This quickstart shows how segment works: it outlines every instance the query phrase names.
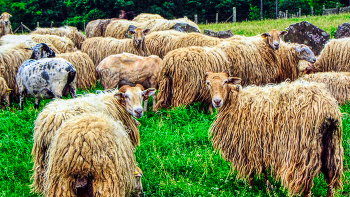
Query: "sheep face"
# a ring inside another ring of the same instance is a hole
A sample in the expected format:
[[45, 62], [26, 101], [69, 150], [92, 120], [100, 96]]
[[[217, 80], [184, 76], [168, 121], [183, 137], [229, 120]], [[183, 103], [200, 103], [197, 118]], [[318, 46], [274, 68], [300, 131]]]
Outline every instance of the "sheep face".
[[141, 28], [136, 28], [135, 30], [131, 30], [129, 31], [129, 35], [131, 35], [133, 40], [136, 45], [141, 45], [144, 41], [146, 34], [150, 32], [150, 29], [146, 29], [144, 30]]
[[143, 174], [142, 170], [138, 167], [137, 166], [134, 173], [135, 177], [135, 182], [134, 189], [132, 196], [136, 197], [140, 197], [142, 194], [143, 189], [142, 184], [141, 177], [142, 179]]
[[136, 118], [141, 118], [143, 115], [143, 111], [142, 102], [150, 96], [154, 94], [157, 90], [154, 88], [150, 88], [146, 90], [144, 90], [143, 86], [138, 84], [137, 83], [136, 87], [130, 87], [129, 85], [125, 85], [120, 88], [118, 93], [116, 95], [117, 99], [126, 107], [126, 110]]
[[211, 95], [212, 100], [212, 104], [215, 108], [219, 108], [222, 107], [227, 97], [229, 89], [225, 87], [229, 84], [235, 84], [240, 83], [241, 79], [239, 78], [233, 77], [229, 77], [229, 76], [228, 72], [216, 73], [211, 72], [207, 72], [204, 80], [205, 84], [209, 90]]
[[296, 48], [297, 57], [301, 60], [305, 60], [309, 62], [314, 63], [316, 62], [316, 58], [314, 54], [310, 48], [308, 46], [304, 45], [298, 45]]
[[275, 50], [279, 49], [280, 43], [280, 36], [283, 35], [287, 34], [286, 30], [281, 32], [275, 29], [274, 29], [272, 30], [268, 33], [263, 33], [261, 36], [266, 39], [267, 43]]
[[50, 47], [46, 44], [44, 43], [40, 43], [30, 49], [31, 50], [33, 50], [32, 55], [30, 58], [31, 59], [40, 60], [38, 59], [45, 58], [49, 58], [54, 57], [56, 56], [54, 51], [52, 51]]
[[10, 17], [12, 17], [12, 15], [6, 12], [5, 12], [3, 13], [2, 13], [0, 17], [1, 21], [4, 25], [9, 25], [10, 21]]

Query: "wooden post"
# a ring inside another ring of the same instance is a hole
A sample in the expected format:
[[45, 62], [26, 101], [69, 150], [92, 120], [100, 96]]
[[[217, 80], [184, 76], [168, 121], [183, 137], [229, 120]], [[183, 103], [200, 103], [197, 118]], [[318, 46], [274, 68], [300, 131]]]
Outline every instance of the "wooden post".
[[260, 19], [263, 20], [263, 0], [261, 0], [261, 10], [260, 13], [261, 11], [260, 15], [261, 13]]
[[23, 25], [22, 21], [21, 23], [21, 28], [22, 34], [24, 34]]
[[276, 0], [276, 19], [278, 19], [278, 4], [279, 0]]
[[286, 13], [285, 19], [288, 19], [288, 10], [286, 10], [285, 15]]
[[66, 26], [68, 26], [68, 19], [66, 22]]
[[301, 17], [301, 8], [299, 8], [299, 17]]
[[194, 15], [195, 23], [198, 24], [198, 18], [197, 14]]
[[235, 23], [236, 21], [236, 7], [233, 7], [233, 15], [232, 22]]
[[39, 22], [37, 22], [37, 28], [39, 28]]
[[314, 9], [315, 8], [311, 7], [311, 16], [315, 15], [314, 14]]
[[51, 28], [53, 27], [53, 21], [51, 21], [50, 29]]
[[218, 13], [216, 13], [216, 23], [218, 23]]
[[282, 18], [282, 13], [283, 12], [279, 11], [279, 18]]
[[86, 27], [85, 20], [83, 20], [84, 28], [84, 33], [86, 29]]
[[324, 13], [325, 11], [325, 5], [323, 5], [322, 11], [322, 15], [326, 14]]
[[208, 20], [206, 20], [206, 24], [208, 24]]
[[339, 3], [336, 3], [336, 11], [338, 15], [339, 13]]

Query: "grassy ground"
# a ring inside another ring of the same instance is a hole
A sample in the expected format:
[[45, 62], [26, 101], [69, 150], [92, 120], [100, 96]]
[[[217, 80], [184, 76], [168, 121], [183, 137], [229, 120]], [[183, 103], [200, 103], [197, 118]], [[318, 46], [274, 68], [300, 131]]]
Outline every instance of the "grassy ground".
[[[281, 187], [279, 182], [272, 182], [276, 189], [271, 193], [267, 193], [264, 182], [256, 176], [256, 186], [252, 188], [243, 180], [236, 180], [234, 172], [230, 173], [230, 164], [222, 159], [216, 151], [214, 151], [208, 138], [208, 130], [215, 117], [201, 112], [197, 103], [186, 108], [179, 108], [170, 111], [162, 110], [156, 113], [150, 112], [146, 113], [144, 117], [140, 119], [141, 145], [135, 152], [139, 165], [144, 172], [143, 183], [145, 196], [268, 196], [285, 196], [289, 193]], [[34, 98], [28, 99], [22, 112], [17, 110], [18, 105], [14, 104], [6, 111], [0, 111], [0, 196], [26, 197], [38, 195], [30, 193], [30, 178], [33, 172], [31, 170], [33, 164], [31, 160], [32, 139], [34, 120], [43, 107], [49, 100], [42, 102], [39, 111], [34, 111]], [[302, 19], [291, 19], [287, 21], [283, 20], [244, 23], [209, 25], [201, 25], [201, 29], [208, 28], [216, 30], [232, 29], [235, 34], [254, 35], [268, 31], [273, 28], [286, 27], [291, 23], [302, 21]], [[344, 186], [343, 190], [336, 190], [336, 196], [350, 196], [350, 171], [349, 167], [350, 161], [350, 104], [342, 106], [343, 116], [343, 127], [344, 167], [345, 171]], [[335, 28], [344, 21], [349, 15], [340, 15], [336, 17], [328, 16], [324, 19], [315, 17], [308, 21], [328, 31], [333, 30], [329, 24], [336, 20], [340, 23], [333, 24]], [[313, 196], [326, 196], [327, 185], [323, 180], [323, 175], [314, 179]], [[317, 24], [316, 21], [326, 24], [327, 28]]]

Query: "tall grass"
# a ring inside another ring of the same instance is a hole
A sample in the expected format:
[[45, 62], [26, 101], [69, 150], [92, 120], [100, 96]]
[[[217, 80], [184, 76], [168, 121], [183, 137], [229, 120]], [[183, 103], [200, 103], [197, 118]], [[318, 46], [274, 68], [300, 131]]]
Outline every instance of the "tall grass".
[[[198, 103], [187, 107], [180, 107], [173, 110], [161, 110], [155, 113], [151, 112], [146, 113], [140, 120], [141, 146], [135, 150], [137, 161], [144, 173], [143, 180], [144, 196], [262, 196], [287, 196], [289, 192], [282, 188], [278, 181], [271, 181], [275, 188], [271, 193], [267, 192], [262, 177], [256, 177], [256, 185], [252, 189], [245, 180], [237, 180], [234, 172], [230, 172], [230, 163], [223, 160], [213, 148], [208, 138], [208, 130], [216, 115], [202, 113]], [[30, 192], [30, 178], [33, 173], [31, 169], [33, 165], [31, 155], [33, 140], [32, 136], [33, 132], [34, 121], [41, 110], [50, 100], [42, 102], [38, 111], [34, 111], [34, 99], [30, 98], [24, 105], [24, 111], [18, 111], [18, 104], [12, 104], [9, 110], [0, 111], [0, 196], [10, 196], [17, 197], [38, 196]], [[270, 20], [245, 23], [209, 25], [205, 26], [215, 30], [233, 29], [235, 34], [240, 31], [245, 35], [255, 35], [277, 27], [281, 30], [292, 22], [298, 22], [303, 19], [291, 19], [287, 20]], [[345, 168], [344, 189], [336, 191], [336, 196], [350, 196], [350, 171], [349, 167], [350, 161], [350, 104], [342, 105], [343, 122], [344, 170]], [[313, 196], [326, 196], [327, 186], [321, 175], [314, 180], [315, 184], [312, 190]], [[316, 21], [327, 24], [327, 32], [332, 28], [328, 23], [333, 23], [333, 20], [341, 21], [350, 15], [341, 15], [337, 16], [328, 16], [323, 19], [319, 17], [312, 17], [312, 23], [319, 26]], [[96, 89], [90, 90], [93, 92], [97, 89], [101, 89], [100, 84]], [[205, 25], [201, 25], [202, 30]]]

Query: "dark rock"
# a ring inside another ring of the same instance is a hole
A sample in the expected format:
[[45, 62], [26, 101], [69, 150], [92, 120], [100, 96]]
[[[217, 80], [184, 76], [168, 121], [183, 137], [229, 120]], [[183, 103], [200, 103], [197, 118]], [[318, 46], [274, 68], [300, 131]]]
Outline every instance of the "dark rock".
[[125, 34], [125, 38], [131, 38], [131, 34], [129, 34], [129, 31], [132, 30], [134, 31], [137, 27], [133, 25], [129, 25], [129, 26]]
[[339, 25], [335, 35], [336, 38], [339, 38], [350, 37], [350, 25], [349, 23], [346, 23]]
[[234, 35], [231, 30], [221, 31], [216, 32], [211, 30], [205, 29], [204, 32], [204, 34], [209, 36], [221, 38], [228, 38], [233, 36]]
[[286, 30], [288, 31], [284, 38], [285, 42], [289, 42], [303, 44], [312, 47], [312, 51], [313, 51], [315, 55], [319, 55], [321, 51], [324, 47], [325, 43], [330, 39], [330, 35], [328, 33], [314, 25], [306, 21], [303, 21], [303, 22], [290, 25]]
[[172, 27], [169, 29], [174, 29], [178, 31], [183, 32], [189, 33], [192, 32], [196, 32], [200, 33], [200, 32], [197, 28], [186, 23], [177, 23]]

